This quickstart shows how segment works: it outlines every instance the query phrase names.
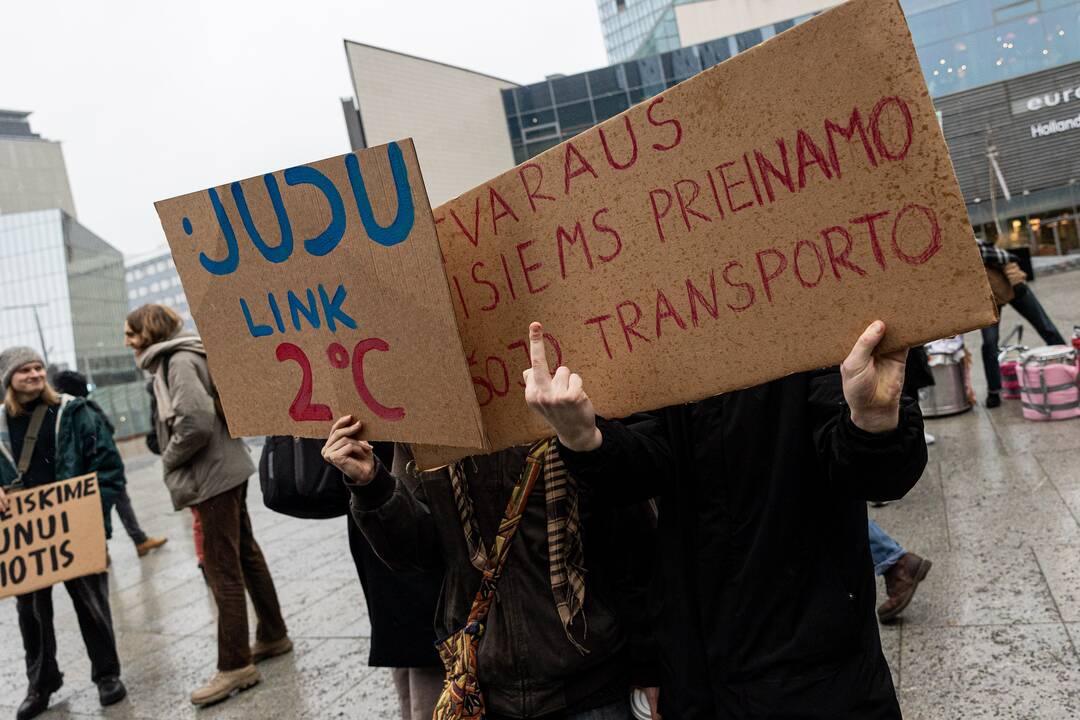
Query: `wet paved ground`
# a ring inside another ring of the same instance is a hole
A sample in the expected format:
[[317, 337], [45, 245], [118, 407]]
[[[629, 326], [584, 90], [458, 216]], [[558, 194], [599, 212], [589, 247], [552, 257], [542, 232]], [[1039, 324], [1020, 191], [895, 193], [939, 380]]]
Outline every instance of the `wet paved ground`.
[[[962, 415], [927, 422], [937, 439], [926, 474], [905, 501], [872, 511], [873, 516], [908, 549], [933, 559], [933, 569], [900, 623], [882, 629], [883, 640], [907, 718], [1080, 718], [1080, 432], [1080, 420], [1042, 424], [1024, 421], [1015, 402], [990, 412], [981, 407]], [[387, 672], [366, 667], [369, 622], [346, 542], [345, 520], [299, 521], [265, 511], [257, 488], [252, 486], [249, 504], [258, 537], [273, 570], [296, 652], [261, 664], [263, 684], [216, 707], [197, 711], [186, 700], [190, 691], [213, 671], [216, 652], [213, 604], [197, 569], [190, 537], [190, 514], [172, 512], [155, 457], [129, 459], [130, 494], [146, 531], [171, 538], [162, 550], [140, 560], [118, 526], [113, 543], [112, 607], [130, 698], [104, 712], [99, 705], [72, 607], [62, 588], [55, 589], [59, 660], [67, 678], [45, 718], [251, 718], [285, 720], [300, 718], [397, 718], [396, 701]], [[0, 606], [0, 716], [12, 717], [26, 687], [14, 602], [5, 599]], [[1080, 272], [1066, 272], [1039, 280], [1037, 292], [1065, 335], [1080, 318]], [[977, 332], [968, 341], [976, 360], [975, 379], [982, 399]], [[1012, 310], [1005, 310], [1003, 329], [1018, 322]]]

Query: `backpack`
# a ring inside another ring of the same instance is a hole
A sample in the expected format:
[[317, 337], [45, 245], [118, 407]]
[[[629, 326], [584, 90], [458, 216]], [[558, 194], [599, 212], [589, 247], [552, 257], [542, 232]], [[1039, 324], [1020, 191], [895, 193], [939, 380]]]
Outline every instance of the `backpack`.
[[265, 441], [259, 463], [259, 477], [265, 506], [273, 511], [294, 517], [312, 519], [328, 519], [346, 515], [349, 505], [349, 493], [344, 484], [342, 473], [321, 457], [324, 440], [286, 436], [267, 436]]

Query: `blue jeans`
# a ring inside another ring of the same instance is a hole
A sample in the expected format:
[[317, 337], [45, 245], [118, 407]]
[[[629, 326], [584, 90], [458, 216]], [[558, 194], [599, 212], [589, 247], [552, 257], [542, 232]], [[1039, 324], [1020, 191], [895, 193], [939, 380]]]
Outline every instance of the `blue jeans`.
[[872, 520], [868, 520], [869, 545], [876, 574], [880, 576], [884, 574], [907, 553], [900, 545]]
[[[1039, 334], [1044, 342], [1049, 345], [1065, 345], [1065, 341], [1056, 328], [1032, 290], [1027, 285], [1017, 286], [1016, 296], [1009, 304], [1026, 320], [1030, 323]], [[981, 329], [982, 343], [981, 353], [989, 392], [994, 393], [1001, 392], [1001, 383], [1000, 366], [998, 362], [1000, 327], [1000, 323]]]

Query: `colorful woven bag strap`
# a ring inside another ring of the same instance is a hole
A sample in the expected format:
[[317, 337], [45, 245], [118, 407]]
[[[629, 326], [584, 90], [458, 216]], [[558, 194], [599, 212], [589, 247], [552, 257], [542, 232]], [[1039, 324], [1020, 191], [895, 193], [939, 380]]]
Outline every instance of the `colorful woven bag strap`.
[[505, 512], [493, 544], [491, 554], [469, 616], [468, 624], [475, 622], [484, 622], [494, 596], [495, 588], [504, 568], [508, 557], [510, 544], [516, 533], [529, 497], [538, 479], [543, 473], [543, 457], [554, 440], [549, 439], [539, 442], [531, 448], [520, 478], [514, 487]]

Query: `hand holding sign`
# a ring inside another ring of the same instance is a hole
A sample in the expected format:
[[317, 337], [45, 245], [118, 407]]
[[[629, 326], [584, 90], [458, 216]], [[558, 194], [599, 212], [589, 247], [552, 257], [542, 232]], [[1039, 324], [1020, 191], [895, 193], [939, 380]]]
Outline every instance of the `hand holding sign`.
[[890, 431], [898, 426], [899, 403], [905, 374], [907, 349], [874, 356], [873, 352], [885, 336], [885, 324], [879, 320], [871, 324], [862, 334], [841, 366], [844, 394], [850, 408], [852, 420], [856, 426], [865, 431], [874, 433]]
[[584, 390], [582, 377], [561, 365], [552, 377], [548, 366], [542, 325], [535, 321], [529, 327], [529, 344], [532, 367], [523, 373], [526, 383], [525, 398], [529, 406], [546, 420], [556, 431], [560, 442], [570, 450], [585, 451], [596, 449], [602, 442], [602, 436], [596, 424], [595, 413], [591, 402]]
[[7, 512], [9, 505], [7, 497], [4, 489], [0, 486], [0, 512]]
[[359, 438], [363, 423], [359, 421], [353, 422], [353, 417], [347, 414], [336, 421], [322, 451], [323, 458], [343, 472], [351, 482], [361, 485], [366, 485], [374, 478], [375, 462], [372, 446]]

